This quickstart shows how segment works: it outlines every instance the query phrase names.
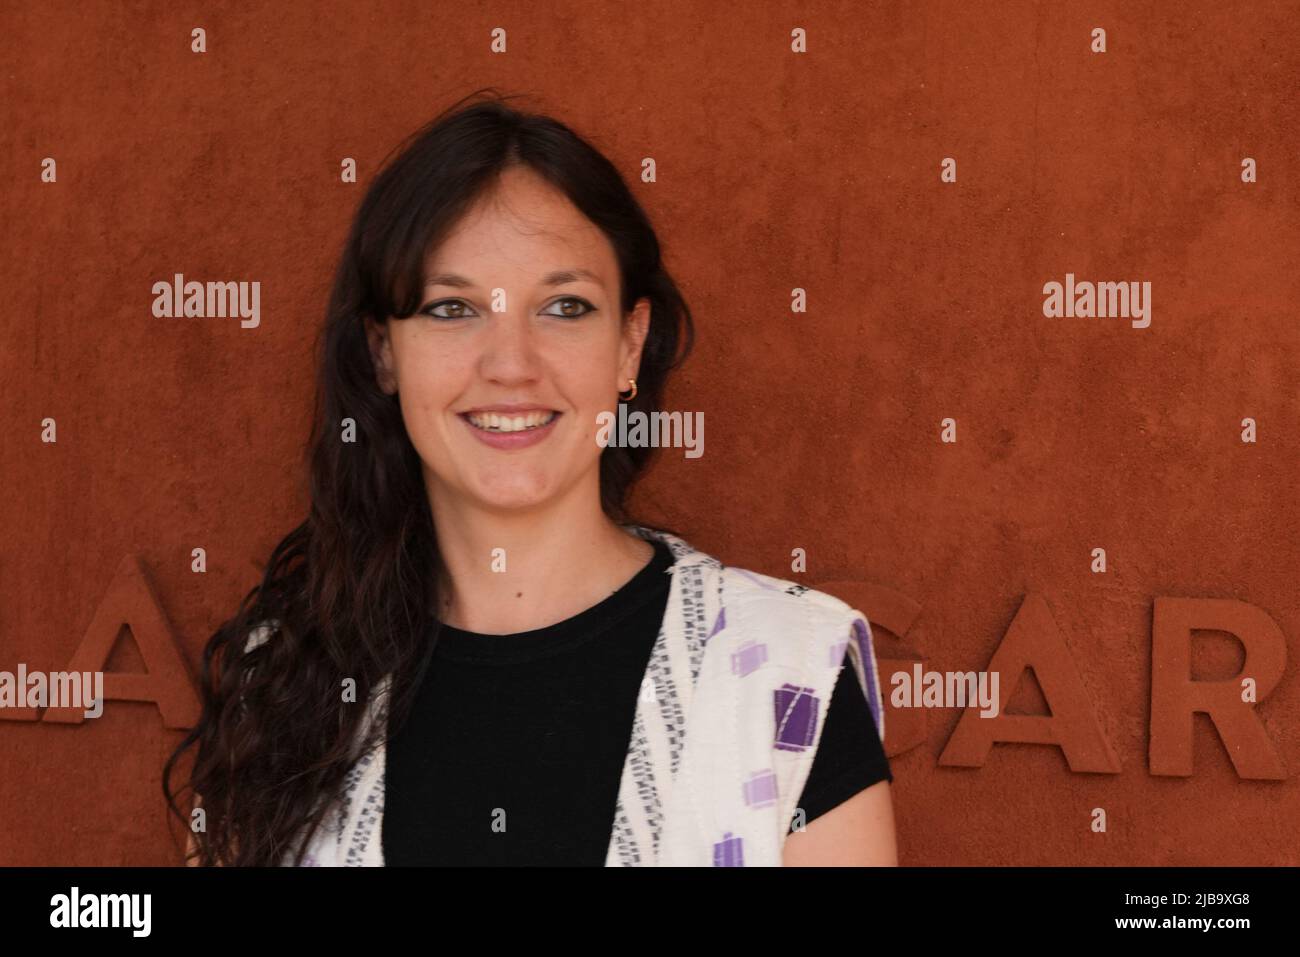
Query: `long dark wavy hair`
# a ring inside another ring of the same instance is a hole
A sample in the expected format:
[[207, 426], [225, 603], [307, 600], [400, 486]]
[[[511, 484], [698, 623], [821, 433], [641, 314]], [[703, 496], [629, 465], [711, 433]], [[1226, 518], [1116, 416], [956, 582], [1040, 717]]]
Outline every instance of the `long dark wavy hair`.
[[[193, 832], [189, 863], [208, 866], [299, 864], [351, 765], [404, 721], [437, 641], [437, 577], [442, 568], [420, 460], [406, 432], [397, 399], [379, 389], [362, 319], [408, 319], [420, 306], [425, 258], [506, 168], [526, 165], [560, 190], [610, 239], [619, 265], [624, 316], [642, 296], [651, 302], [651, 321], [629, 410], [658, 411], [667, 376], [690, 353], [695, 336], [690, 310], [661, 261], [660, 245], [648, 217], [611, 161], [566, 125], [547, 116], [517, 109], [490, 87], [461, 99], [398, 145], [367, 189], [345, 242], [317, 345], [318, 365], [313, 422], [305, 463], [309, 476], [310, 514], [275, 547], [261, 581], [207, 642], [202, 658], [202, 716], [165, 764], [162, 787], [170, 812], [189, 825], [191, 808], [180, 806], [170, 781], [183, 752], [198, 743], [187, 791], [203, 809], [204, 825]], [[629, 488], [647, 466], [653, 448], [610, 446], [600, 454], [600, 494], [603, 513], [620, 525], [634, 522], [624, 508]], [[365, 703], [384, 677], [391, 677], [386, 717], [360, 739]], [[356, 443], [341, 442], [341, 422], [355, 419]], [[248, 648], [250, 633], [267, 624], [266, 641]], [[343, 701], [343, 681], [355, 680], [355, 703]]]

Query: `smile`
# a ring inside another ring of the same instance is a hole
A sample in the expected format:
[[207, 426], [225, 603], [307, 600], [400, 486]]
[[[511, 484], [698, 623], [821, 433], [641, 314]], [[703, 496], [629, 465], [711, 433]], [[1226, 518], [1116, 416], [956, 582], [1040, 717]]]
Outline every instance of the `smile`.
[[524, 448], [541, 442], [553, 432], [561, 413], [553, 410], [538, 410], [517, 414], [490, 412], [465, 412], [458, 415], [476, 439], [497, 450], [511, 450]]
[[549, 424], [560, 413], [553, 411], [539, 411], [518, 415], [512, 415], [489, 412], [469, 412], [462, 414], [474, 427], [486, 431], [505, 433], [519, 432], [543, 427]]

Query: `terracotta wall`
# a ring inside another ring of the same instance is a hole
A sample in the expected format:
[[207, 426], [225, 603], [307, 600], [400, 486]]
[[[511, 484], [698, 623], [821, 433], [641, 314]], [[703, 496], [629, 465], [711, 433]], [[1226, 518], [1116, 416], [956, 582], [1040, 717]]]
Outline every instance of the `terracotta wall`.
[[[1298, 192], [1300, 8], [1294, 2], [661, 4], [459, 4], [8, 4], [0, 15], [0, 206], [4, 400], [0, 404], [0, 670], [96, 667], [122, 631], [105, 670], [127, 673], [159, 661], [154, 676], [114, 678], [116, 694], [163, 700], [111, 703], [101, 718], [71, 724], [0, 712], [0, 864], [165, 864], [179, 859], [166, 834], [159, 769], [193, 708], [184, 671], [165, 672], [173, 646], [193, 671], [205, 636], [254, 582], [258, 566], [306, 506], [298, 462], [308, 423], [312, 345], [339, 244], [370, 175], [396, 141], [459, 96], [485, 84], [525, 93], [593, 138], [619, 165], [650, 212], [699, 324], [698, 350], [671, 389], [671, 408], [705, 411], [706, 455], [665, 454], [637, 497], [645, 518], [667, 521], [725, 561], [833, 591], [869, 613], [886, 671], [1030, 670], [1000, 720], [979, 722], [953, 709], [892, 709], [887, 716], [902, 860], [910, 864], [1300, 864], [1300, 703], [1293, 649], [1300, 624], [1297, 464], [1300, 453]], [[261, 321], [155, 318], [151, 285], [174, 276], [262, 283]], [[1151, 321], [1044, 315], [1044, 284], [1077, 280], [1150, 282]], [[360, 183], [340, 182], [343, 158], [356, 158]], [[1257, 678], [1257, 702], [1241, 702], [1241, 677]], [[657, 181], [640, 182], [642, 158], [656, 159]], [[790, 569], [792, 549], [807, 550], [807, 573]], [[507, 52], [490, 51], [495, 27], [506, 29]], [[792, 312], [792, 290], [806, 290], [807, 311]], [[208, 571], [192, 572], [192, 549], [202, 547]]]

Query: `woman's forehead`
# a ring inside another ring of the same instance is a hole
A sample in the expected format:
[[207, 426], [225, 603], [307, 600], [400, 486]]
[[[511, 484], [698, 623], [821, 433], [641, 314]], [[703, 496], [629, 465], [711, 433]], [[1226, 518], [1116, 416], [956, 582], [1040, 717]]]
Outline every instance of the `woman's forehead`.
[[425, 257], [425, 282], [438, 277], [457, 276], [477, 284], [491, 283], [490, 277], [503, 275], [540, 282], [555, 272], [567, 271], [574, 274], [573, 281], [593, 281], [603, 285], [617, 279], [617, 259], [612, 245], [604, 234], [563, 196], [563, 204], [549, 200], [515, 203], [507, 206], [486, 204], [475, 208], [451, 228], [445, 238]]

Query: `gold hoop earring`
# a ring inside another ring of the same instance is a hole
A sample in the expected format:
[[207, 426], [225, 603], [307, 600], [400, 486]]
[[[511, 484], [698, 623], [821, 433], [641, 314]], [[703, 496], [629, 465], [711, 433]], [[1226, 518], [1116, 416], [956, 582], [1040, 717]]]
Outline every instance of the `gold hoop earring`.
[[621, 392], [619, 393], [620, 401], [630, 401], [635, 398], [637, 391], [637, 387], [635, 379], [629, 378], [628, 380], [631, 386], [631, 390], [630, 395], [625, 395]]

